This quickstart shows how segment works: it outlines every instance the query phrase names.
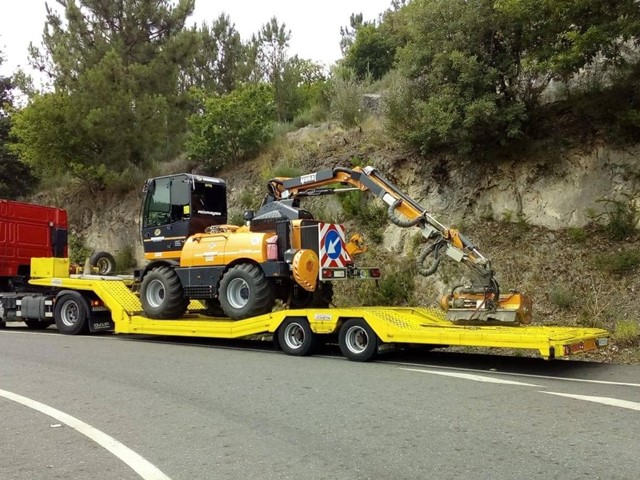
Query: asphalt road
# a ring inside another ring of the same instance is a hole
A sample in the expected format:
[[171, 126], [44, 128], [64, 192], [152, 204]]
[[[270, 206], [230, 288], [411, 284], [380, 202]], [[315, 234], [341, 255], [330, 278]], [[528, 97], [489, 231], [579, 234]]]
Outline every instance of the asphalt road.
[[0, 331], [0, 479], [310, 479], [583, 479], [640, 479], [640, 371], [639, 367], [439, 352], [392, 354], [373, 364], [354, 363], [330, 355], [301, 358], [286, 356], [266, 346], [222, 342], [139, 339], [109, 335], [69, 337], [52, 331], [32, 332], [20, 327]]

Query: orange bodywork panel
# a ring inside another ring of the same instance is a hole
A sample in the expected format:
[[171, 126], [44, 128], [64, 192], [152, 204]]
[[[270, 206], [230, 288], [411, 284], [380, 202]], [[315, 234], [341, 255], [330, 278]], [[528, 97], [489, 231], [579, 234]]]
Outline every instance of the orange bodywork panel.
[[197, 234], [189, 238], [182, 249], [182, 255], [180, 259], [180, 267], [212, 266], [227, 265], [238, 259], [248, 259], [260, 263], [267, 261], [267, 240], [274, 236], [274, 232], [264, 233], [243, 231]]

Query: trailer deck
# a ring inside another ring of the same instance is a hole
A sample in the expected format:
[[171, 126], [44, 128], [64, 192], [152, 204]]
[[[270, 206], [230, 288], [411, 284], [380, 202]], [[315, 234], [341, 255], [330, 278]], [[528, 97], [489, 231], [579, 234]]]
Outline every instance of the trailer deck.
[[[79, 291], [90, 291], [97, 295], [110, 311], [116, 334], [136, 334], [234, 339], [259, 334], [274, 334], [287, 319], [306, 319], [312, 332], [319, 335], [336, 335], [344, 322], [353, 319], [360, 319], [367, 323], [383, 343], [398, 344], [423, 344], [435, 346], [454, 346], [487, 347], [537, 350], [543, 358], [555, 358], [596, 349], [608, 345], [609, 332], [603, 329], [550, 326], [519, 325], [515, 326], [472, 325], [459, 325], [447, 320], [443, 311], [438, 308], [409, 308], [373, 307], [282, 310], [242, 320], [209, 317], [200, 313], [190, 313], [181, 318], [169, 320], [155, 320], [144, 316], [138, 296], [130, 289], [128, 282], [119, 277], [111, 277], [88, 275], [73, 275], [67, 278], [47, 278], [31, 279], [30, 284]], [[190, 312], [203, 307], [199, 302], [191, 302]]]

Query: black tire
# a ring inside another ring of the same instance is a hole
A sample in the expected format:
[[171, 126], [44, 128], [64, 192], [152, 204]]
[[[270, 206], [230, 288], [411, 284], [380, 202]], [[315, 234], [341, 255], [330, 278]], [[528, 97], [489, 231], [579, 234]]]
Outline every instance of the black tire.
[[63, 294], [56, 299], [54, 314], [55, 323], [59, 331], [64, 334], [70, 335], [74, 335], [88, 332], [88, 308], [85, 300], [79, 293], [73, 292]]
[[111, 275], [115, 274], [116, 268], [116, 263], [114, 258], [109, 252], [97, 252], [91, 255], [90, 260], [91, 266], [98, 269], [98, 275]]
[[32, 330], [43, 330], [47, 328], [53, 324], [54, 322], [51, 320], [43, 320], [43, 321], [35, 319], [25, 319], [27, 320], [23, 320], [27, 327]]
[[290, 307], [299, 309], [308, 308], [329, 308], [333, 300], [333, 284], [329, 282], [321, 282], [315, 292], [309, 292], [300, 287], [298, 289], [298, 295], [292, 297]]
[[179, 278], [174, 270], [167, 266], [161, 266], [153, 269], [145, 275], [141, 283], [140, 294], [140, 299], [144, 312], [148, 317], [156, 319], [170, 319], [182, 317], [188, 306], [189, 300], [185, 298], [183, 288]]
[[275, 298], [273, 286], [268, 280], [259, 266], [247, 263], [234, 266], [225, 273], [220, 283], [219, 292], [219, 298], [222, 309], [228, 317], [237, 320], [268, 313], [272, 310], [275, 303]]
[[298, 356], [304, 356], [313, 354], [317, 345], [317, 335], [313, 333], [306, 318], [302, 317], [289, 317], [278, 327], [277, 334], [278, 344], [282, 351], [289, 355]]
[[340, 349], [344, 356], [350, 360], [364, 362], [374, 359], [378, 352], [380, 341], [373, 329], [362, 319], [351, 319], [345, 322], [340, 329], [338, 342]]
[[214, 317], [225, 317], [226, 315], [222, 308], [218, 299], [205, 299], [204, 303], [206, 307], [206, 315]]

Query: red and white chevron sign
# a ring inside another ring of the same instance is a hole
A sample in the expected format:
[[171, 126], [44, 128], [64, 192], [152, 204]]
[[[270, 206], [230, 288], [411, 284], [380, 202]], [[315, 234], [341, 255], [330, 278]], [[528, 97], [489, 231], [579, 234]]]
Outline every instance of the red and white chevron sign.
[[345, 230], [343, 225], [337, 224], [319, 223], [320, 268], [345, 268], [347, 264], [353, 263], [345, 247]]

